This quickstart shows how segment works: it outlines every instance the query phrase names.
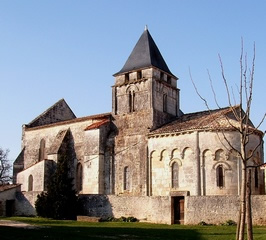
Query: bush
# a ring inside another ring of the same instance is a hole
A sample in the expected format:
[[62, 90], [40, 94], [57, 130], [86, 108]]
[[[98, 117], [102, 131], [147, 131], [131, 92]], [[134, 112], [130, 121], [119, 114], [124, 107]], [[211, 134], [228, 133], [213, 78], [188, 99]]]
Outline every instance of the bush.
[[223, 226], [234, 226], [238, 224], [234, 221], [232, 220], [231, 220], [227, 220], [226, 222], [221, 224]]
[[119, 218], [109, 217], [105, 219], [101, 220], [103, 221], [108, 222], [136, 222], [140, 221], [136, 218], [131, 216], [132, 217], [126, 217], [122, 216]]
[[206, 223], [207, 222], [202, 221], [198, 223], [198, 225], [203, 226], [209, 225]]

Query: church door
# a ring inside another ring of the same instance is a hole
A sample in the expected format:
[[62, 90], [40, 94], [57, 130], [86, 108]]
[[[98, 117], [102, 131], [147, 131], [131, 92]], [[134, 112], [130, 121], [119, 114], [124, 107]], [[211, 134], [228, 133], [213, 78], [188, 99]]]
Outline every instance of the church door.
[[173, 211], [174, 223], [177, 224], [184, 224], [184, 197], [182, 196], [180, 197], [173, 197]]

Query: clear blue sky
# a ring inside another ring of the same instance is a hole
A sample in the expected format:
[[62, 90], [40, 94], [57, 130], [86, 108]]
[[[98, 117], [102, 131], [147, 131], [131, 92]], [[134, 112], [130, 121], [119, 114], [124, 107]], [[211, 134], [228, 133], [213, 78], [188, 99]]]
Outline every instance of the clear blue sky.
[[[207, 70], [208, 69], [212, 77], [220, 104], [226, 106], [227, 102], [221, 77], [218, 54], [222, 55], [226, 76], [234, 89], [239, 80], [239, 61], [241, 42], [241, 36], [244, 40], [245, 49], [250, 59], [252, 55], [253, 42], [256, 42], [256, 61], [254, 95], [252, 115], [252, 121], [257, 125], [266, 110], [266, 33], [265, 29], [266, 17], [266, 1], [238, 0], [133, 0], [71, 0], [48, 0], [44, 1], [28, 0], [0, 0], [0, 81], [1, 85], [0, 98], [1, 117], [0, 122], [0, 146], [10, 149], [9, 159], [14, 160], [20, 152], [21, 138], [21, 126], [28, 123], [61, 98], [64, 98], [78, 117], [107, 112], [111, 112], [111, 86], [114, 82], [113, 74], [120, 70], [143, 31], [146, 24], [170, 69], [175, 75], [179, 77], [178, 86], [181, 90], [181, 108], [185, 113], [203, 110], [207, 109], [196, 94], [189, 77], [189, 67], [201, 94], [208, 99], [212, 108], [216, 107], [214, 103], [209, 84]], [[259, 129], [265, 130], [266, 122]]]

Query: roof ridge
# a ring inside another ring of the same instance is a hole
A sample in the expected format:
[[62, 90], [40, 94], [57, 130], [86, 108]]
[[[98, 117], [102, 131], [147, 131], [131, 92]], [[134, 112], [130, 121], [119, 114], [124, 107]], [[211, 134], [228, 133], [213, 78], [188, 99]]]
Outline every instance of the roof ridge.
[[112, 115], [112, 113], [108, 112], [109, 113], [105, 113], [93, 115], [81, 117], [68, 120], [66, 120], [49, 124], [33, 127], [31, 127], [27, 125], [24, 126], [26, 126], [26, 130], [35, 130], [50, 127], [59, 125], [72, 124], [70, 123], [80, 122], [92, 119], [102, 118], [111, 117]]

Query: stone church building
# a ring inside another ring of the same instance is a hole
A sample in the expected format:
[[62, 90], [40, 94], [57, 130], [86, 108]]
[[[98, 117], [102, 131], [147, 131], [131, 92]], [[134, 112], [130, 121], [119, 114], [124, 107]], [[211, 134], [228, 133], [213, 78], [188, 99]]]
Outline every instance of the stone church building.
[[[77, 118], [64, 99], [60, 100], [28, 124], [23, 125], [22, 134], [22, 149], [14, 164], [14, 183], [20, 184], [22, 197], [17, 199], [18, 213], [24, 214], [22, 207], [27, 198], [33, 207], [36, 194], [46, 190], [52, 170], [56, 167], [58, 156], [64, 152], [66, 143], [71, 146], [72, 158], [70, 175], [75, 179], [75, 188], [84, 204], [84, 215], [95, 216], [134, 216], [143, 220], [165, 223], [197, 223], [201, 220], [216, 222], [221, 219], [235, 219], [235, 214], [231, 209], [238, 209], [237, 200], [240, 192], [241, 172], [241, 161], [237, 154], [228, 144], [225, 137], [236, 149], [240, 149], [240, 134], [233, 128], [239, 124], [232, 113], [241, 111], [238, 106], [192, 113], [183, 113], [180, 108], [180, 91], [177, 84], [178, 78], [169, 69], [149, 31], [145, 29], [122, 69], [114, 75], [114, 84], [112, 88], [112, 112]], [[264, 172], [257, 167], [252, 167], [252, 193], [260, 208], [260, 202], [265, 202]], [[263, 146], [261, 143], [248, 165], [255, 166], [263, 164]], [[261, 142], [263, 133], [256, 130], [250, 137], [248, 149], [253, 149]], [[212, 214], [204, 217], [200, 211], [204, 208], [203, 202], [207, 202]], [[213, 213], [219, 211], [224, 215], [215, 217]], [[258, 221], [266, 221], [258, 215]], [[250, 120], [249, 127], [255, 129]], [[194, 212], [198, 207], [198, 215]], [[225, 213], [228, 207], [228, 214]]]

